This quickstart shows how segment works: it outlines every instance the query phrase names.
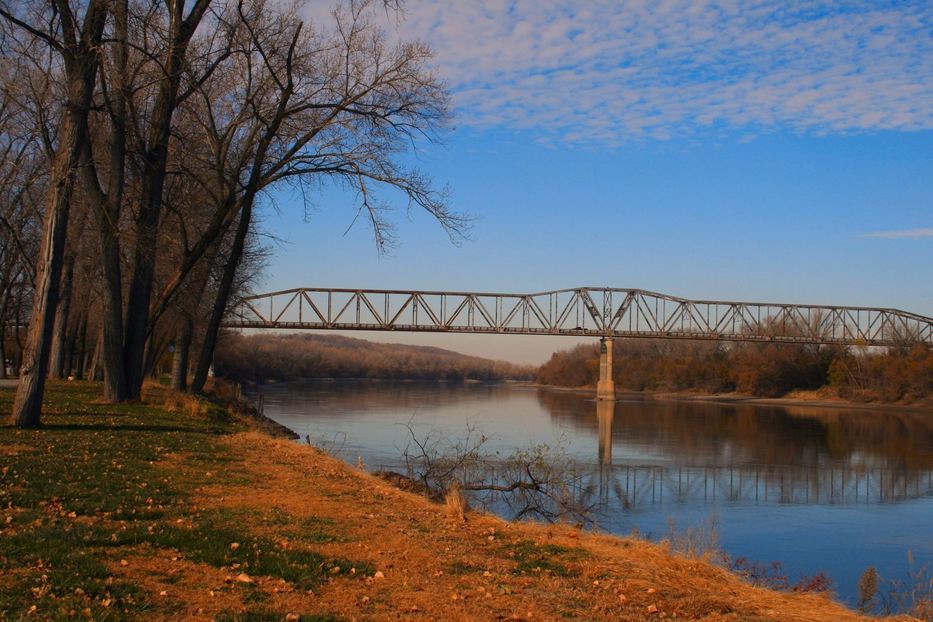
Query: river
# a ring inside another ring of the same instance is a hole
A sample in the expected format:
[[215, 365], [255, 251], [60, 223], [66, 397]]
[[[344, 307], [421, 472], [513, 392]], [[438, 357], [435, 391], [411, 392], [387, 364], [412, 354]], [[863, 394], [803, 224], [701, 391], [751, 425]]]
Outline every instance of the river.
[[361, 460], [369, 470], [386, 469], [404, 471], [403, 453], [413, 434], [422, 439], [463, 439], [468, 429], [488, 437], [484, 449], [505, 455], [543, 443], [572, 460], [583, 474], [581, 488], [592, 498], [592, 513], [601, 529], [620, 534], [638, 533], [653, 540], [715, 526], [719, 547], [731, 556], [769, 565], [777, 560], [790, 580], [824, 571], [841, 601], [855, 603], [859, 575], [871, 565], [885, 578], [908, 581], [908, 552], [913, 558], [913, 571], [933, 563], [933, 415], [902, 410], [771, 406], [629, 399], [606, 405], [580, 394], [508, 385], [326, 380], [268, 385], [246, 390], [254, 399], [262, 391], [266, 415], [355, 464]]

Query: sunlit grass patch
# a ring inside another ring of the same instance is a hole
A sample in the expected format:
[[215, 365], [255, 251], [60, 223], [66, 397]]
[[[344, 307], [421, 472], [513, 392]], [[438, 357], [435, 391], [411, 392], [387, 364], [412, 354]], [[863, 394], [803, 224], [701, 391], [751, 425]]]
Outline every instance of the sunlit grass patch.
[[244, 527], [237, 513], [226, 510], [211, 510], [194, 519], [194, 527], [162, 525], [151, 534], [151, 544], [160, 548], [172, 548], [184, 554], [188, 559], [217, 567], [235, 568], [251, 575], [270, 576], [283, 579], [303, 589], [314, 587], [327, 577], [352, 574], [361, 577], [372, 574], [373, 570], [368, 564], [343, 559], [326, 557], [304, 547], [277, 542], [268, 537], [254, 535]]
[[[0, 620], [37, 616], [41, 619], [64, 619], [75, 616], [98, 620], [135, 618], [147, 610], [171, 616], [178, 603], [151, 599], [137, 585], [136, 568], [114, 573], [122, 559], [160, 551], [231, 572], [282, 579], [306, 590], [332, 578], [373, 574], [367, 564], [317, 554], [309, 544], [335, 540], [327, 522], [311, 517], [294, 519], [283, 512], [271, 512], [267, 522], [246, 511], [198, 508], [198, 489], [207, 484], [218, 487], [255, 483], [243, 459], [218, 442], [216, 437], [242, 428], [220, 407], [198, 399], [150, 390], [146, 403], [112, 405], [98, 401], [100, 387], [89, 383], [51, 383], [47, 396], [42, 429], [25, 431], [0, 424], [0, 447], [12, 448], [0, 456], [0, 584]], [[255, 584], [241, 591], [246, 602], [263, 605], [269, 597]], [[0, 413], [9, 413], [13, 391], [0, 391]]]
[[538, 573], [546, 573], [566, 577], [575, 576], [580, 573], [574, 569], [570, 568], [563, 563], [580, 559], [588, 554], [582, 548], [572, 548], [551, 544], [537, 544], [529, 540], [519, 540], [504, 547], [508, 555], [516, 561], [515, 574]]
[[296, 516], [278, 507], [274, 507], [265, 511], [259, 511], [240, 509], [231, 509], [227, 510], [235, 520], [246, 521], [264, 531], [271, 531], [280, 536], [307, 543], [326, 543], [347, 542], [346, 536], [341, 534], [335, 522], [331, 519], [315, 516]]

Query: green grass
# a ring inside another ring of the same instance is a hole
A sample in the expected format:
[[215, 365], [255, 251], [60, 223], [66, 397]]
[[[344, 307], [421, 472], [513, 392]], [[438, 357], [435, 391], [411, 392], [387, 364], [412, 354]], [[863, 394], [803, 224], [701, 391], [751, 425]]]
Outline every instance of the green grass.
[[528, 540], [519, 540], [504, 547], [508, 555], [516, 561], [516, 566], [513, 571], [515, 574], [542, 573], [565, 577], [570, 576], [576, 576], [578, 572], [568, 568], [563, 562], [579, 559], [587, 554], [582, 548], [571, 548], [550, 544], [540, 545]]
[[[175, 550], [182, 558], [260, 576], [273, 576], [307, 590], [329, 577], [348, 576], [352, 566], [358, 578], [373, 572], [366, 564], [323, 556], [310, 548], [315, 542], [339, 541], [332, 524], [315, 518], [293, 519], [280, 510], [257, 514], [196, 508], [194, 489], [204, 485], [256, 484], [243, 460], [217, 442], [218, 437], [243, 428], [221, 408], [211, 404], [199, 414], [174, 413], [153, 404], [98, 404], [100, 387], [90, 383], [54, 383], [49, 387], [41, 429], [24, 431], [6, 424], [14, 392], [0, 388], [0, 620], [35, 619], [70, 619], [76, 613], [95, 620], [136, 619], [153, 610], [165, 614], [172, 605], [157, 604], [135, 586], [113, 576], [108, 569], [132, 553], [152, 549]], [[246, 614], [231, 614], [230, 620], [283, 620], [286, 613], [247, 609]], [[283, 550], [272, 537], [258, 534], [271, 528], [293, 539], [292, 545]], [[264, 604], [265, 596], [254, 589], [243, 592], [252, 604]], [[333, 618], [302, 617], [306, 620], [325, 620]]]

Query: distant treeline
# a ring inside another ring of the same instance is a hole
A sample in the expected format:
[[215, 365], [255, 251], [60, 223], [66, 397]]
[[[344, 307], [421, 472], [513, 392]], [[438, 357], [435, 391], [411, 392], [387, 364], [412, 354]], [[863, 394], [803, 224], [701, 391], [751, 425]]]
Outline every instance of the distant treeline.
[[[841, 397], [870, 400], [891, 401], [933, 398], [933, 350], [923, 345], [886, 350], [796, 345], [729, 343], [661, 340], [615, 340], [613, 351], [614, 378], [618, 389], [638, 391], [677, 391], [692, 390], [714, 393], [735, 391], [765, 397], [778, 397], [795, 390], [825, 389]], [[538, 370], [537, 381], [544, 384], [575, 387], [595, 384], [598, 378], [598, 345], [582, 345], [555, 354]]]
[[216, 354], [214, 366], [216, 375], [240, 382], [260, 382], [293, 380], [309, 378], [358, 378], [497, 381], [509, 379], [528, 380], [534, 378], [534, 368], [465, 355], [440, 348], [380, 343], [334, 335], [261, 335], [245, 336], [231, 333], [224, 336]]

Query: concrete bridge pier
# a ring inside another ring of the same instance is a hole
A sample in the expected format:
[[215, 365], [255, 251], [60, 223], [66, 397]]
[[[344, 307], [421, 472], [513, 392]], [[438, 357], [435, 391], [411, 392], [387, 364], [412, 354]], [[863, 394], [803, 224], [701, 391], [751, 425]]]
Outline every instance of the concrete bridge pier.
[[602, 338], [600, 344], [599, 380], [597, 384], [597, 400], [615, 400], [615, 391], [614, 382], [612, 374], [612, 339], [608, 338]]

